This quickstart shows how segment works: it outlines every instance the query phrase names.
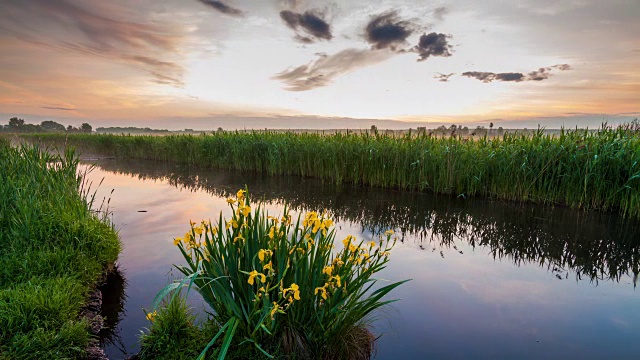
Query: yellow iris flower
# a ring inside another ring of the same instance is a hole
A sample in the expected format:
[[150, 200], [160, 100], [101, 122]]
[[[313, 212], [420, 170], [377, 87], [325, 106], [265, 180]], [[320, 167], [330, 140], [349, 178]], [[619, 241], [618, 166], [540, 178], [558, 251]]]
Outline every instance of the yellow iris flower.
[[147, 313], [146, 318], [148, 320], [152, 322], [154, 321], [157, 316], [157, 311], [153, 311], [152, 313]]
[[385, 235], [389, 236], [394, 234], [394, 230], [390, 229], [390, 230], [385, 231]]
[[277, 312], [280, 310], [280, 306], [275, 302], [273, 302], [273, 306], [271, 311], [270, 314], [272, 320], [273, 320], [276, 313]]
[[333, 266], [326, 266], [323, 270], [322, 272], [327, 275], [330, 276], [331, 276], [331, 275], [333, 271]]
[[317, 287], [315, 290], [314, 294], [318, 295], [318, 292], [321, 292], [321, 295], [324, 300], [327, 300], [328, 296], [327, 294], [326, 285], [322, 287]]
[[242, 215], [246, 217], [250, 214], [251, 210], [251, 207], [249, 206], [242, 206], [238, 208], [238, 213], [242, 213]]
[[181, 238], [175, 238], [173, 241], [174, 245], [177, 246], [184, 240]]
[[264, 283], [266, 282], [266, 276], [263, 274], [259, 273], [255, 270], [253, 270], [249, 275], [248, 282], [250, 285], [254, 285], [254, 281], [255, 277], [259, 277], [261, 282]]
[[229, 204], [233, 205], [236, 201], [236, 200], [231, 198], [227, 198], [226, 200], [228, 204]]
[[258, 257], [261, 262], [264, 261], [265, 257], [271, 257], [273, 253], [272, 250], [270, 250], [260, 249], [258, 253]]
[[283, 290], [283, 296], [286, 296], [287, 292], [291, 291], [292, 293], [293, 291], [293, 296], [295, 300], [300, 300], [300, 292], [298, 284], [292, 283], [290, 287]]
[[245, 196], [246, 191], [241, 189], [237, 192], [236, 196], [238, 199], [239, 200], [243, 199]]

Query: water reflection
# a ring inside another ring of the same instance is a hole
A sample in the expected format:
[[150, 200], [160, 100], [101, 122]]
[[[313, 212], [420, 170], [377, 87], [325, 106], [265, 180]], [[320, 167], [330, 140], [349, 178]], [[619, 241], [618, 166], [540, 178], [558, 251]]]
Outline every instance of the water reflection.
[[296, 177], [272, 177], [255, 173], [243, 173], [220, 170], [190, 168], [160, 162], [128, 160], [102, 160], [96, 164], [104, 170], [120, 174], [126, 174], [144, 180], [156, 180], [168, 183], [178, 188], [193, 191], [205, 191], [217, 197], [227, 197], [235, 193], [239, 184], [247, 184], [253, 195], [273, 204], [287, 203], [295, 210], [328, 210], [337, 220], [360, 224], [362, 232], [376, 234], [390, 228], [398, 230], [401, 241], [414, 241], [423, 251], [434, 251], [438, 248], [452, 249], [461, 253], [462, 244], [473, 249], [487, 246], [494, 259], [510, 259], [515, 265], [538, 264], [562, 279], [572, 277], [598, 282], [604, 280], [620, 281], [623, 276], [632, 276], [634, 288], [638, 279], [640, 256], [640, 222], [626, 220], [615, 214], [587, 213], [565, 208], [554, 208], [481, 200], [463, 200], [425, 194], [351, 186], [339, 186], [313, 179], [303, 179]]
[[101, 314], [104, 319], [104, 325], [98, 336], [102, 347], [111, 346], [119, 350], [123, 353], [126, 353], [124, 343], [121, 338], [119, 324], [125, 314], [126, 292], [127, 282], [121, 269], [116, 266], [112, 271], [108, 273], [104, 283], [98, 287], [102, 294], [102, 305]]

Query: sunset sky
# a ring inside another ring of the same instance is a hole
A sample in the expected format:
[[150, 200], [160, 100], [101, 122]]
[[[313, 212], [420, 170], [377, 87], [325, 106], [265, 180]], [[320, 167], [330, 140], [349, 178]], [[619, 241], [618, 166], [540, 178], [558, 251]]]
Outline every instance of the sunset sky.
[[0, 123], [5, 124], [12, 115], [33, 123], [50, 119], [74, 126], [86, 121], [95, 126], [144, 126], [173, 129], [258, 128], [363, 128], [375, 123], [382, 128], [434, 127], [442, 124], [485, 125], [491, 122], [506, 128], [523, 127], [597, 126], [603, 121], [616, 124], [640, 116], [640, 4], [638, 0], [421, 1], [383, 0], [316, 1], [310, 0], [117, 0], [0, 0]]

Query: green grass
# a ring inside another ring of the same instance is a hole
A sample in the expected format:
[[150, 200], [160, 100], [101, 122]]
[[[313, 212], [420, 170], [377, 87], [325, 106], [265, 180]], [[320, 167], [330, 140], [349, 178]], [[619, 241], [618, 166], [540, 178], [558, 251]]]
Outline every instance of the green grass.
[[56, 157], [33, 147], [11, 148], [6, 140], [0, 139], [0, 359], [81, 359], [90, 339], [86, 322], [78, 317], [88, 293], [107, 266], [115, 261], [119, 252], [119, 241], [115, 232], [106, 219], [89, 210], [92, 201], [83, 188], [82, 177], [77, 175], [77, 161], [72, 151]]
[[595, 132], [583, 130], [563, 131], [558, 136], [545, 135], [542, 130], [530, 135], [506, 134], [501, 137], [466, 138], [405, 135], [398, 138], [375, 134], [335, 134], [331, 135], [260, 132], [249, 133], [225, 132], [197, 136], [185, 135], [157, 136], [89, 135], [71, 135], [67, 138], [61, 135], [49, 134], [26, 136], [34, 140], [61, 144], [67, 141], [85, 150], [121, 157], [158, 160], [200, 166], [257, 171], [271, 174], [315, 177], [336, 183], [350, 183], [389, 188], [426, 191], [457, 196], [482, 196], [503, 199], [565, 205], [577, 208], [616, 211], [629, 216], [640, 217], [640, 138], [637, 129], [605, 128]]

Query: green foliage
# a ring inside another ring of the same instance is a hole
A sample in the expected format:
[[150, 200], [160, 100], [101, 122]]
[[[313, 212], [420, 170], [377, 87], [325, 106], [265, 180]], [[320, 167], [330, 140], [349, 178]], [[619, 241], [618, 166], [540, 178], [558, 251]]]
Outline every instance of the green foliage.
[[337, 359], [367, 359], [371, 357], [374, 338], [366, 327], [373, 311], [392, 301], [382, 301], [383, 297], [402, 282], [375, 288], [376, 280], [371, 277], [384, 268], [395, 240], [391, 241], [392, 231], [386, 232], [386, 239], [365, 244], [350, 236], [343, 240], [344, 249], [333, 251], [335, 234], [332, 220], [315, 212], [310, 212], [295, 222], [286, 210], [281, 217], [274, 217], [262, 212], [260, 205], [252, 212], [248, 194], [240, 189], [236, 199], [227, 199], [235, 213], [229, 221], [221, 216], [216, 224], [205, 221], [199, 224], [191, 223], [191, 229], [182, 237], [174, 240], [188, 265], [176, 267], [186, 276], [181, 282], [168, 285], [155, 299], [161, 299], [182, 286], [195, 287], [213, 311], [213, 322], [221, 328], [201, 354], [202, 358], [213, 344], [219, 352], [218, 359], [224, 359], [226, 353], [246, 352], [249, 347], [260, 357], [289, 356], [300, 358]]
[[119, 242], [116, 234], [108, 221], [90, 210], [92, 199], [83, 188], [82, 177], [77, 175], [77, 160], [71, 151], [59, 156], [51, 155], [35, 147], [12, 148], [5, 139], [0, 144], [0, 265], [0, 354], [0, 358], [82, 359], [89, 337], [86, 323], [77, 317], [88, 292], [108, 264], [114, 262], [119, 252]]
[[[598, 131], [577, 130], [563, 131], [557, 135], [545, 135], [542, 129], [530, 135], [507, 133], [500, 137], [463, 138], [457, 137], [437, 137], [422, 133], [417, 136], [410, 134], [399, 138], [378, 134], [336, 134], [330, 135], [263, 132], [222, 132], [199, 136], [176, 135], [159, 137], [149, 136], [73, 136], [68, 140], [82, 148], [122, 157], [169, 161], [192, 165], [265, 172], [269, 174], [310, 176], [338, 183], [350, 183], [381, 187], [423, 191], [460, 196], [484, 196], [510, 200], [530, 201], [548, 204], [560, 204], [578, 208], [618, 211], [629, 216], [640, 217], [640, 138], [637, 130], [622, 127], [614, 129], [605, 127]], [[62, 137], [53, 135], [31, 136], [36, 141], [52, 141], [62, 143]]]
[[182, 296], [176, 296], [175, 300], [165, 302], [161, 308], [157, 311], [147, 314], [147, 318], [152, 322], [147, 334], [144, 334], [141, 338], [141, 350], [138, 357], [143, 360], [147, 359], [160, 360], [164, 359], [171, 360], [193, 360], [200, 354], [202, 345], [208, 342], [207, 335], [213, 331], [207, 328], [203, 329], [195, 325], [195, 317]]

